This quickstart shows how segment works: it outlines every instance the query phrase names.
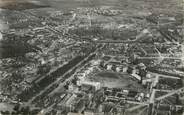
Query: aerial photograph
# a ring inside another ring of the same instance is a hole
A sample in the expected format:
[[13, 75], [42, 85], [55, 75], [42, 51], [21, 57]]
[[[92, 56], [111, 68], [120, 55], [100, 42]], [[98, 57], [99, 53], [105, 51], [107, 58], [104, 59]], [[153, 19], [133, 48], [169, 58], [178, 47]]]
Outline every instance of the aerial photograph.
[[184, 0], [0, 0], [0, 115], [184, 115]]

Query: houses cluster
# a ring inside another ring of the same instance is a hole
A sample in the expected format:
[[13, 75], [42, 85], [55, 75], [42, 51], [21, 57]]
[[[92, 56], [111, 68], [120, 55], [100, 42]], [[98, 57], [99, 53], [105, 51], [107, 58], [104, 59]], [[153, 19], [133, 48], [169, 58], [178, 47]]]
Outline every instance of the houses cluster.
[[105, 100], [105, 101], [110, 102], [117, 103], [124, 100], [125, 101], [130, 101], [143, 102], [149, 99], [150, 95], [149, 93], [145, 93], [131, 90], [127, 90], [118, 88], [107, 88], [104, 90]]
[[61, 110], [65, 110], [67, 114], [67, 112], [72, 112], [70, 111], [77, 113], [81, 113], [85, 108], [86, 103], [84, 95], [80, 94], [74, 94], [66, 93], [60, 96], [61, 101], [57, 104], [56, 108], [60, 109]]
[[101, 86], [101, 83], [99, 82], [97, 82], [86, 80], [86, 78], [90, 73], [94, 71], [95, 64], [96, 65], [99, 63], [95, 61], [96, 62], [92, 62], [91, 66], [86, 68], [81, 69], [80, 71], [76, 73], [73, 80], [73, 85], [72, 83], [68, 83], [67, 85], [67, 89], [69, 90], [73, 90], [74, 85], [78, 88], [80, 88], [80, 90], [89, 92], [93, 92], [99, 90], [100, 90]]
[[92, 65], [91, 67], [82, 69], [79, 73], [76, 74], [77, 78], [82, 81], [86, 78], [88, 74], [89, 74], [93, 71], [94, 67]]
[[100, 15], [109, 16], [113, 16], [118, 15], [122, 13], [120, 10], [116, 10], [106, 9], [101, 8], [99, 9], [94, 9], [94, 12]]
[[101, 60], [100, 66], [101, 68], [107, 70], [117, 72], [127, 72], [128, 68], [129, 67], [125, 64], [120, 63], [122, 62], [112, 62], [106, 63], [102, 61]]

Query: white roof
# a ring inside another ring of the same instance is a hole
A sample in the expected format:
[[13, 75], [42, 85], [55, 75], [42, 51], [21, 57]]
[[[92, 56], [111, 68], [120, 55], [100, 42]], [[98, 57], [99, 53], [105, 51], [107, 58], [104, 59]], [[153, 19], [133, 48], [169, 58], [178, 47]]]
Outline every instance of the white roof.
[[0, 40], [4, 39], [3, 38], [3, 36], [1, 32], [0, 33]]

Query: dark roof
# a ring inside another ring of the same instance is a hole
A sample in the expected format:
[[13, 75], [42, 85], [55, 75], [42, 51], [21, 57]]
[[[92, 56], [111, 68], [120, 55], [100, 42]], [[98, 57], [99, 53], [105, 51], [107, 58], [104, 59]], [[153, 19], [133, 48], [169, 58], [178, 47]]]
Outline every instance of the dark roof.
[[78, 113], [79, 112], [83, 111], [83, 110], [85, 107], [85, 101], [83, 100], [81, 100], [76, 104], [75, 109]]

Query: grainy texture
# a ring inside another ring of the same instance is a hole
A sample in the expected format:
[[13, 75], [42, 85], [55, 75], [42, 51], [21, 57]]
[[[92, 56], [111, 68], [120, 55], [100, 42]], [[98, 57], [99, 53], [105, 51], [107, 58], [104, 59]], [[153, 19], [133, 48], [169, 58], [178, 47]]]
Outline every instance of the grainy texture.
[[93, 115], [162, 115], [170, 114], [171, 115], [182, 115], [184, 100], [183, 96], [184, 70], [184, 40], [183, 35], [184, 29], [183, 23], [184, 5], [182, 0], [0, 0], [0, 113], [4, 115], [12, 114], [19, 115]]

